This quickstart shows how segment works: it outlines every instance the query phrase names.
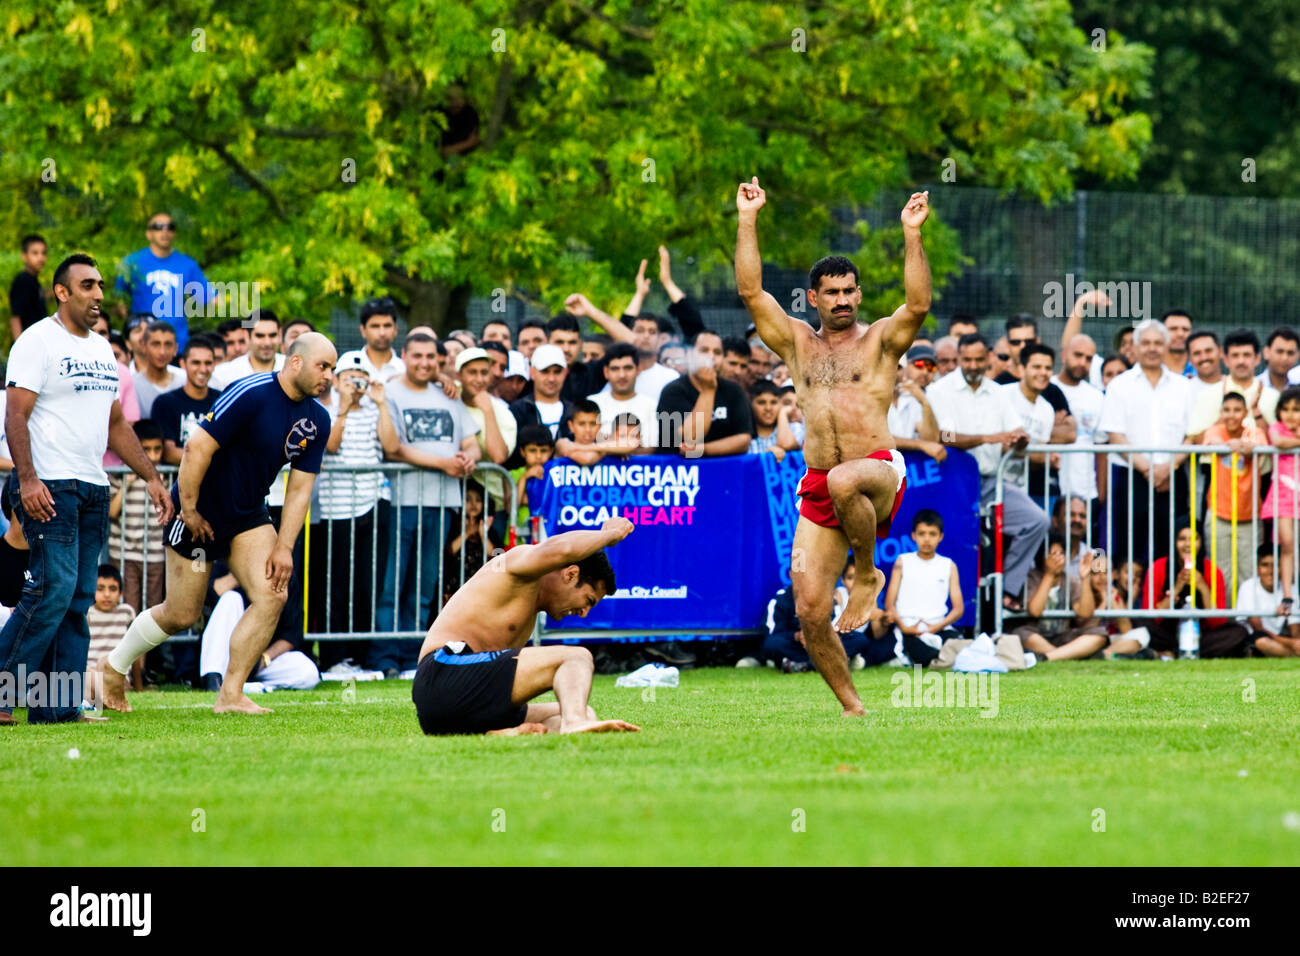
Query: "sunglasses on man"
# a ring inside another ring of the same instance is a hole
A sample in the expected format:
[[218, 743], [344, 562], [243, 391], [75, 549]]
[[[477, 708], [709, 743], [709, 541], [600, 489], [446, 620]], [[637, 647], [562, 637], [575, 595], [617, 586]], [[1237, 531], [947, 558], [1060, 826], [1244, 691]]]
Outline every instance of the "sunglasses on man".
[[1005, 362], [1010, 361], [1011, 357], [1009, 353], [1000, 352], [996, 352], [995, 355], [998, 359]]
[[153, 222], [148, 225], [147, 229], [150, 231], [175, 231], [176, 227], [174, 222]]
[[923, 359], [919, 359], [912, 362], [913, 367], [929, 371], [935, 369], [936, 364], [933, 360]]

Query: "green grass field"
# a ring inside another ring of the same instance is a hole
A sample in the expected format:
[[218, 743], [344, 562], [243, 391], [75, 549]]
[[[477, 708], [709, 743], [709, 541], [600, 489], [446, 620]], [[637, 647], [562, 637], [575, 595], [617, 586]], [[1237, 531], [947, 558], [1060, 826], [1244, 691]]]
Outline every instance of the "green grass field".
[[408, 681], [359, 684], [350, 703], [337, 685], [261, 698], [278, 712], [265, 718], [214, 717], [209, 694], [176, 691], [132, 696], [135, 712], [100, 726], [0, 727], [0, 865], [830, 864], [1295, 865], [1300, 859], [1299, 662], [1240, 661], [1055, 664], [1000, 678], [997, 717], [983, 718], [978, 709], [891, 707], [892, 670], [856, 674], [869, 716], [845, 721], [819, 677], [754, 670], [688, 670], [677, 689], [657, 689], [652, 700], [599, 676], [591, 700], [602, 717], [619, 716], [642, 725], [642, 734], [515, 738], [425, 738], [417, 729]]

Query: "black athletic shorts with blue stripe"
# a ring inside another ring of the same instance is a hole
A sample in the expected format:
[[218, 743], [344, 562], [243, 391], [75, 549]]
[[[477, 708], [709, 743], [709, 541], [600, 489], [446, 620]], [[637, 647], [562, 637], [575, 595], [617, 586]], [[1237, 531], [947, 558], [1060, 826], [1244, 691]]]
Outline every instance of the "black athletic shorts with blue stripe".
[[419, 662], [413, 685], [412, 696], [422, 730], [429, 735], [462, 734], [480, 734], [488, 731], [518, 726], [525, 721], [528, 706], [512, 704], [512, 695], [519, 648], [475, 653], [459, 641], [459, 652], [447, 646], [438, 649]]

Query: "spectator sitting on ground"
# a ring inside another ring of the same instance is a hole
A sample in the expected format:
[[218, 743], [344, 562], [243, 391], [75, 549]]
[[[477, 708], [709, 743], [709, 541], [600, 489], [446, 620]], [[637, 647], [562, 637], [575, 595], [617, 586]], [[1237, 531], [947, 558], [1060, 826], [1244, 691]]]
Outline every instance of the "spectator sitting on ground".
[[603, 334], [589, 334], [582, 337], [582, 360], [589, 366], [598, 367], [604, 358], [611, 341], [610, 336]]
[[[219, 691], [228, 666], [231, 636], [246, 608], [245, 597], [232, 573], [215, 574], [224, 564], [217, 561], [209, 593], [217, 599], [202, 633], [199, 667], [203, 689], [210, 691]], [[245, 694], [277, 690], [311, 690], [321, 682], [320, 672], [316, 664], [302, 649], [304, 642], [300, 634], [291, 631], [277, 634], [253, 668], [243, 689]]]
[[[1174, 557], [1180, 569], [1170, 589], [1170, 558], [1162, 557], [1153, 562], [1141, 587], [1140, 604], [1142, 608], [1179, 608], [1191, 606], [1191, 592], [1194, 585], [1196, 593], [1194, 605], [1198, 609], [1227, 608], [1224, 577], [1218, 568], [1212, 569], [1208, 558], [1204, 558], [1197, 567], [1192, 531], [1186, 522], [1178, 525]], [[1248, 643], [1248, 634], [1245, 627], [1222, 618], [1199, 618], [1199, 656], [1203, 658], [1243, 656]], [[1178, 619], [1156, 619], [1149, 625], [1152, 651], [1166, 659], [1174, 659], [1178, 649]], [[1206, 577], [1213, 577], [1213, 592]]]
[[664, 388], [656, 411], [660, 425], [660, 448], [676, 451], [687, 457], [736, 455], [747, 452], [753, 433], [749, 402], [743, 390], [734, 383], [718, 376], [716, 368], [722, 357], [721, 338], [714, 332], [702, 331], [696, 336], [689, 358], [690, 373]]
[[931, 406], [924, 391], [934, 379], [936, 365], [934, 352], [928, 345], [913, 345], [901, 361], [894, 392], [894, 399], [887, 410], [887, 426], [899, 450], [917, 450], [941, 462], [947, 458], [947, 448], [939, 441], [940, 431]]
[[797, 429], [789, 421], [787, 411], [780, 401], [780, 388], [768, 380], [760, 380], [754, 384], [751, 394], [751, 407], [755, 434], [749, 445], [749, 454], [771, 453], [779, 462], [783, 460], [787, 451], [799, 450], [802, 446], [804, 436], [802, 422]]
[[[110, 475], [111, 496], [107, 513], [112, 524], [108, 542], [109, 560], [123, 569], [121, 585], [123, 599], [133, 607], [156, 607], [164, 601], [165, 561], [164, 537], [166, 529], [157, 524], [145, 481], [132, 472], [124, 475]], [[160, 464], [163, 456], [162, 432], [157, 423], [149, 419], [142, 419], [131, 425], [150, 463]]]
[[616, 343], [608, 349], [604, 363], [604, 374], [607, 384], [606, 388], [591, 395], [590, 399], [600, 408], [603, 434], [611, 435], [614, 420], [622, 413], [631, 413], [642, 423], [643, 447], [647, 450], [657, 449], [659, 443], [655, 402], [649, 396], [635, 391], [639, 380], [637, 347], [627, 343]]
[[461, 585], [482, 567], [490, 553], [501, 548], [502, 542], [492, 530], [492, 515], [484, 513], [485, 503], [483, 490], [475, 480], [466, 484], [464, 507], [462, 513], [454, 513], [450, 520], [443, 562], [445, 568], [442, 600], [443, 606]]
[[179, 464], [186, 444], [197, 428], [200, 421], [209, 413], [222, 392], [208, 386], [215, 363], [210, 338], [200, 334], [191, 337], [182, 354], [181, 365], [186, 380], [181, 388], [170, 390], [158, 396], [154, 402], [151, 418], [158, 425], [164, 441], [163, 461], [169, 464]]
[[[1063, 542], [1068, 544], [1068, 562], [1071, 575], [1080, 575], [1080, 564], [1091, 551], [1088, 530], [1088, 501], [1076, 495], [1063, 495], [1058, 497], [1053, 507], [1050, 530], [1052, 534], [1059, 536]], [[1065, 515], [1067, 504], [1069, 508], [1069, 518], [1067, 523]]]
[[[1020, 637], [1024, 649], [1045, 660], [1068, 660], [1088, 658], [1098, 654], [1109, 644], [1107, 629], [1096, 616], [1096, 591], [1091, 584], [1095, 565], [1091, 557], [1081, 562], [1077, 576], [1067, 569], [1064, 539], [1051, 533], [1046, 557], [1039, 551], [1035, 568], [1030, 572], [1026, 587], [1028, 615], [1038, 620], [1014, 629], [1013, 633]], [[1041, 616], [1047, 611], [1062, 611], [1068, 609], [1074, 614], [1072, 619]]]
[[556, 457], [569, 458], [581, 466], [595, 465], [607, 455], [625, 457], [640, 449], [640, 440], [634, 445], [620, 444], [612, 437], [603, 441], [598, 440], [601, 430], [601, 408], [591, 399], [584, 399], [574, 404], [571, 422], [572, 438], [561, 438], [556, 441], [555, 450]]
[[1253, 519], [1255, 507], [1255, 456], [1250, 453], [1254, 447], [1267, 444], [1266, 434], [1250, 422], [1245, 398], [1238, 392], [1229, 392], [1223, 396], [1221, 416], [1218, 423], [1205, 430], [1201, 439], [1204, 445], [1228, 445], [1236, 454], [1216, 455], [1217, 476], [1205, 489], [1206, 524], [1208, 533], [1211, 513], [1218, 518], [1213, 525], [1213, 540], [1208, 542], [1213, 554], [1213, 563], [1236, 579], [1233, 584], [1255, 576], [1254, 560], [1257, 548]]
[[[1104, 659], [1149, 659], [1155, 656], [1149, 649], [1150, 634], [1146, 626], [1134, 627], [1132, 619], [1124, 617], [1102, 619], [1101, 624], [1106, 628], [1109, 644], [1101, 653]], [[1108, 560], [1104, 553], [1098, 550], [1089, 551], [1092, 572], [1088, 578], [1088, 586], [1092, 589], [1094, 607], [1098, 610], [1124, 608], [1127, 604], [1127, 599], [1120, 591], [1111, 572]], [[1140, 575], [1134, 581], [1134, 589], [1138, 586]]]
[[[767, 617], [767, 635], [762, 644], [758, 658], [744, 657], [737, 663], [737, 667], [754, 667], [766, 662], [788, 673], [802, 673], [814, 670], [814, 666], [808, 654], [800, 623], [795, 610], [795, 588], [793, 584], [783, 588], [769, 601]], [[872, 644], [887, 645], [887, 641], [874, 640], [872, 636], [877, 630], [883, 631], [883, 615], [875, 607], [866, 628], [860, 631], [839, 634], [846, 654], [853, 670], [860, 670], [867, 665], [866, 653], [872, 650]]]
[[[103, 699], [102, 677], [98, 664], [120, 641], [134, 619], [136, 613], [132, 606], [122, 601], [121, 578], [117, 567], [111, 564], [101, 564], [98, 570], [95, 598], [86, 615], [90, 638], [83, 695], [87, 701], [94, 702]], [[131, 669], [131, 687], [138, 692], [146, 689], [143, 677], [143, 654], [133, 662]]]
[[736, 337], [728, 337], [722, 340], [723, 353], [722, 360], [717, 367], [719, 376], [735, 383], [748, 392], [755, 380], [749, 368], [751, 352], [749, 345], [744, 339]]
[[937, 553], [937, 548], [943, 539], [944, 523], [941, 515], [932, 509], [920, 509], [913, 518], [911, 536], [917, 547], [917, 551], [900, 554], [892, 569], [885, 597], [884, 620], [894, 625], [894, 645], [890, 656], [924, 666], [937, 657], [943, 642], [961, 636], [953, 627], [965, 612], [957, 565], [949, 558]]
[[541, 425], [526, 425], [518, 430], [518, 448], [523, 461], [522, 465], [511, 470], [511, 478], [516, 482], [516, 499], [518, 503], [516, 524], [524, 541], [531, 540], [531, 512], [540, 508], [546, 463], [552, 458], [554, 451], [554, 440], [549, 429]]
[[181, 369], [171, 364], [177, 349], [176, 333], [170, 324], [164, 321], [153, 321], [147, 326], [145, 338], [145, 367], [132, 376], [142, 419], [151, 417], [153, 403], [160, 394], [179, 388], [186, 382], [186, 375]]
[[1287, 657], [1300, 656], [1300, 616], [1292, 614], [1293, 599], [1284, 598], [1276, 580], [1272, 544], [1264, 543], [1258, 547], [1255, 563], [1257, 574], [1240, 584], [1234, 608], [1250, 632], [1249, 642], [1260, 655], [1271, 657]]

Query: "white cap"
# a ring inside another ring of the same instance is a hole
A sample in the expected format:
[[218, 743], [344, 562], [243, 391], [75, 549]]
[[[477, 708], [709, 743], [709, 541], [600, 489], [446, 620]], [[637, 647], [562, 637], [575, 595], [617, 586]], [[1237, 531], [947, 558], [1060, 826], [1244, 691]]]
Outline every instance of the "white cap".
[[370, 373], [364, 354], [361, 350], [351, 350], [344, 353], [338, 357], [334, 371], [335, 375], [348, 371], [360, 371], [369, 377]]
[[552, 344], [539, 345], [532, 353], [531, 362], [533, 369], [542, 370], [555, 366], [567, 368], [567, 362], [563, 352], [560, 347]]
[[476, 346], [471, 348], [466, 348], [457, 354], [455, 361], [455, 369], [458, 373], [467, 363], [477, 360], [491, 360], [487, 350]]
[[504, 377], [508, 378], [516, 376], [528, 379], [529, 373], [528, 360], [524, 357], [522, 353], [516, 350], [510, 350], [508, 354], [508, 359], [507, 368]]

